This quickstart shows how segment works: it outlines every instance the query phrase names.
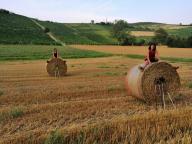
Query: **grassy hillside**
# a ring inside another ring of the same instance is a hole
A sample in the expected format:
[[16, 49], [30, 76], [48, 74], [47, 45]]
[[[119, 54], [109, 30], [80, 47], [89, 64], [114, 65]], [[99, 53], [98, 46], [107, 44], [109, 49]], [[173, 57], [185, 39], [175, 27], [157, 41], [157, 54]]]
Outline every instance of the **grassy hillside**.
[[68, 44], [116, 44], [117, 42], [117, 40], [112, 37], [111, 32], [112, 27], [110, 26], [101, 25], [83, 24], [68, 24], [56, 23], [45, 21], [38, 21], [40, 24], [50, 29], [51, 32], [59, 39]]
[[[63, 42], [67, 44], [86, 44], [105, 45], [109, 45], [118, 44], [117, 40], [111, 35], [112, 25], [90, 24], [86, 23], [72, 24], [59, 23], [46, 21], [35, 20], [44, 27], [48, 28], [51, 32], [58, 40]], [[0, 10], [0, 44], [38, 44], [45, 45], [56, 44], [56, 42], [51, 39], [42, 29], [29, 18], [27, 17], [11, 13]], [[131, 31], [143, 33], [148, 32], [153, 32], [159, 28], [163, 28], [171, 35], [176, 35], [182, 37], [187, 37], [192, 35], [192, 26], [185, 26], [165, 24], [160, 23], [146, 22], [141, 22], [139, 23], [134, 23], [130, 24], [130, 27], [126, 30], [131, 32]], [[137, 41], [144, 39], [146, 43], [150, 42], [153, 37], [146, 35], [137, 36]]]
[[46, 45], [55, 44], [55, 42], [51, 39], [35, 24], [29, 18], [15, 14], [2, 11], [1, 9], [0, 12], [0, 43], [3, 44], [42, 44]]
[[33, 60], [44, 59], [48, 59], [52, 56], [52, 52], [53, 48], [57, 48], [61, 57], [64, 58], [84, 58], [95, 57], [99, 57], [110, 56], [110, 54], [102, 53], [103, 52], [98, 52], [87, 50], [81, 50], [69, 47], [54, 46], [50, 46], [28, 45], [0, 45], [0, 61], [9, 60]]

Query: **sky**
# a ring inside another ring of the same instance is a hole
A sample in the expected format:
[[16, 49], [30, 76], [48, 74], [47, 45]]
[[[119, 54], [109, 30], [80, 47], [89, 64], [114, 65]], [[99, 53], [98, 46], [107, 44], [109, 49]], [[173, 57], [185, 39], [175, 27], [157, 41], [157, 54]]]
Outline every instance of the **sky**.
[[104, 21], [108, 21], [112, 22], [116, 20], [122, 19], [128, 21], [129, 23], [140, 22], [158, 22], [174, 24], [182, 23], [184, 24], [188, 24], [192, 23], [192, 0], [0, 0], [0, 8], [9, 10], [15, 13], [35, 18], [42, 20], [48, 20], [57, 22], [72, 23], [84, 23], [89, 22], [94, 19], [97, 22]]

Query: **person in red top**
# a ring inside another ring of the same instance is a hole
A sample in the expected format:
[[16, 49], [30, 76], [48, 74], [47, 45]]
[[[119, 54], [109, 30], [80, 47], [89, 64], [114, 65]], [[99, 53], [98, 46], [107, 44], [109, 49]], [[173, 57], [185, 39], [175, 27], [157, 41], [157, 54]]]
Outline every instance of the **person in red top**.
[[157, 62], [160, 60], [159, 54], [156, 47], [156, 44], [153, 44], [149, 46], [147, 55], [145, 59], [145, 62], [143, 66], [139, 66], [139, 69], [143, 71], [147, 66], [148, 65], [152, 63]]

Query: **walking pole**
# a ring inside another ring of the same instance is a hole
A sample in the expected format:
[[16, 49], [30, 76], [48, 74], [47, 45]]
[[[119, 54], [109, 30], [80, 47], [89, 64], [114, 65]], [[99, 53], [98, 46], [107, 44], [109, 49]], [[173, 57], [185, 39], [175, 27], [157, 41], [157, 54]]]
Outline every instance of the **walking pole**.
[[155, 88], [156, 98], [155, 96], [156, 100], [156, 111], [158, 109], [157, 106], [158, 108], [158, 103], [157, 90], [157, 85], [155, 83]]
[[163, 83], [161, 84], [162, 92], [163, 104], [163, 105], [164, 110], [166, 107], [165, 100], [164, 87]]
[[56, 67], [54, 73], [55, 73], [55, 77], [56, 79], [57, 75]]
[[163, 98], [162, 94], [161, 85], [159, 84], [158, 83], [160, 95], [161, 99], [161, 104], [163, 109]]
[[175, 104], [174, 104], [172, 99], [170, 93], [168, 93], [168, 96], [174, 108], [176, 109], [176, 108]]
[[57, 76], [57, 61], [55, 65], [54, 63], [55, 68], [54, 66], [55, 79]]

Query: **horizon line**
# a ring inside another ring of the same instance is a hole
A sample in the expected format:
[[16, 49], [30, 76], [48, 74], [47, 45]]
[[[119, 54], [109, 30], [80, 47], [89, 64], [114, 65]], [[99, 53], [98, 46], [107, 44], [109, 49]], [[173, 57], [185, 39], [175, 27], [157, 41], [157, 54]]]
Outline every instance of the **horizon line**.
[[36, 17], [32, 17], [21, 13], [17, 13], [11, 10], [6, 9], [2, 8], [0, 8], [0, 10], [4, 10], [9, 12], [13, 14], [20, 15], [18, 16], [23, 16], [29, 18], [38, 20], [43, 21], [51, 22], [56, 23], [71, 24], [87, 24], [91, 23], [92, 20], [96, 21], [95, 22], [95, 24], [97, 24], [103, 22], [108, 23], [106, 22], [110, 23], [114, 23], [117, 20], [123, 20], [129, 23], [128, 24], [146, 23], [164, 24], [169, 25], [180, 25], [182, 24], [182, 26], [190, 26], [191, 24], [192, 23], [171, 23], [156, 21], [142, 21], [128, 22], [129, 21], [126, 19], [121, 18], [117, 19], [119, 18], [112, 20], [106, 21], [107, 19], [106, 17], [106, 20], [99, 20], [98, 22], [98, 20], [90, 19], [90, 22], [70, 22], [58, 21], [47, 19], [43, 19]]

